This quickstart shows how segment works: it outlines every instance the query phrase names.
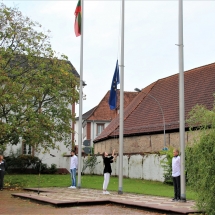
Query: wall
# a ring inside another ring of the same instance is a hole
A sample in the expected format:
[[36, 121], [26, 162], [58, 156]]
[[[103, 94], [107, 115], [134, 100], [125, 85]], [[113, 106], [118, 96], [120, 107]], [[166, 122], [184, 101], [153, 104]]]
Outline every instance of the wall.
[[[163, 169], [160, 164], [160, 160], [164, 158], [164, 156], [160, 156], [155, 154], [151, 154], [145, 155], [135, 154], [137, 155], [123, 155], [123, 175], [124, 177], [141, 179], [157, 181], [164, 181], [163, 174]], [[44, 154], [40, 153], [40, 156], [36, 152], [34, 156], [39, 156], [39, 158], [43, 160], [41, 161], [49, 166], [53, 163], [57, 164], [57, 168], [66, 168], [70, 172], [70, 157], [63, 157], [63, 153], [67, 152], [68, 156], [70, 154], [69, 150], [62, 146], [60, 150], [53, 150], [48, 153]], [[93, 174], [99, 175], [103, 175], [103, 169], [104, 169], [102, 156], [97, 156], [97, 161], [99, 162], [94, 169]], [[19, 152], [21, 148], [21, 143], [16, 146], [9, 146], [3, 155], [8, 156], [13, 150], [13, 153]], [[115, 162], [111, 163], [112, 169], [112, 175], [118, 176], [119, 168], [119, 157], [117, 157]], [[89, 157], [82, 157], [81, 167], [83, 167], [83, 160], [85, 160]], [[85, 174], [90, 174], [89, 168], [85, 169]], [[49, 156], [51, 154], [55, 155], [56, 157]]]
[[[123, 175], [124, 177], [149, 180], [158, 181], [164, 182], [163, 172], [164, 174], [163, 169], [160, 164], [161, 159], [165, 159], [165, 156], [160, 156], [156, 154], [152, 154], [144, 155], [136, 154], [138, 155], [134, 155], [128, 156], [130, 155], [124, 155], [123, 158]], [[97, 175], [103, 175], [103, 169], [104, 169], [102, 156], [97, 156], [97, 161], [100, 161], [100, 163], [96, 165], [96, 166], [93, 173]], [[119, 161], [118, 156], [116, 160], [116, 161], [111, 164], [112, 168], [112, 175], [117, 176], [118, 176], [119, 168]], [[90, 172], [89, 168], [87, 168], [84, 173], [86, 174], [90, 174]], [[81, 159], [87, 159], [87, 157], [83, 158]], [[82, 165], [83, 167], [83, 163], [82, 161]]]
[[[34, 155], [38, 157], [42, 160], [42, 163], [46, 163], [50, 168], [51, 164], [56, 164], [57, 166], [57, 168], [64, 168], [69, 169], [70, 163], [70, 159], [66, 157], [63, 157], [63, 154], [67, 154], [70, 155], [71, 148], [72, 147], [68, 148], [62, 143], [60, 145], [60, 150], [54, 149], [56, 150], [50, 150], [50, 152], [48, 153], [39, 153], [35, 152]], [[4, 152], [4, 156], [8, 156], [12, 153], [18, 156], [19, 155], [22, 153], [21, 147], [22, 149], [22, 144], [20, 143], [16, 145], [8, 145], [6, 151]], [[49, 154], [55, 155], [55, 157], [53, 157]]]
[[[164, 147], [164, 135], [162, 134], [156, 134], [154, 135], [134, 136], [128, 137], [124, 137], [124, 145], [123, 152], [126, 153], [139, 153], [152, 152], [161, 151]], [[112, 151], [115, 147], [117, 153], [119, 146], [119, 140], [118, 138], [115, 138], [106, 140], [99, 142], [94, 144], [94, 150], [95, 154], [100, 153], [102, 154], [105, 150], [108, 153], [112, 153]], [[180, 148], [179, 134], [180, 133], [177, 132], [173, 133], [169, 133], [165, 135], [166, 141], [166, 147]], [[193, 141], [193, 138], [197, 138], [198, 136], [198, 131], [194, 131], [196, 132], [185, 132], [185, 144], [186, 144]]]

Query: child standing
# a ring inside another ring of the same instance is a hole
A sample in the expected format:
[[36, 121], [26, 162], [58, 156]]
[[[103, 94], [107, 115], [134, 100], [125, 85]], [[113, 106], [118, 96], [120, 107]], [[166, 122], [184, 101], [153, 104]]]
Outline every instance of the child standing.
[[112, 153], [112, 156], [108, 157], [108, 153], [107, 152], [103, 152], [102, 156], [103, 154], [104, 168], [104, 175], [103, 190], [103, 194], [111, 194], [107, 191], [108, 183], [109, 185], [110, 176], [112, 172], [111, 165], [109, 164], [113, 163], [114, 156], [115, 150], [115, 148]]
[[174, 189], [174, 198], [171, 200], [175, 201], [179, 201], [180, 199], [180, 160], [179, 151], [178, 149], [174, 149], [173, 151], [173, 155], [174, 157], [172, 159], [172, 174]]
[[70, 167], [71, 175], [71, 179], [72, 185], [69, 187], [67, 188], [71, 188], [75, 189], [76, 187], [76, 171], [78, 168], [78, 159], [76, 155], [75, 154], [75, 150], [72, 150], [71, 153]]

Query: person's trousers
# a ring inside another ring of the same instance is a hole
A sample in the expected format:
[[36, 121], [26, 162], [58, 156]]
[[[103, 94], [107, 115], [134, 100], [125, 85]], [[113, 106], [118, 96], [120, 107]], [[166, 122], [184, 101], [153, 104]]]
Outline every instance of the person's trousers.
[[76, 188], [76, 168], [72, 169], [70, 169], [71, 173], [71, 176], [72, 186], [75, 186]]
[[0, 171], [0, 189], [3, 189], [3, 187], [4, 175], [5, 171], [1, 170]]
[[180, 199], [181, 198], [180, 191], [180, 176], [176, 176], [178, 177], [173, 177], [174, 192], [174, 198], [176, 199]]
[[103, 186], [103, 190], [106, 191], [109, 183], [110, 177], [110, 173], [104, 173], [104, 179]]

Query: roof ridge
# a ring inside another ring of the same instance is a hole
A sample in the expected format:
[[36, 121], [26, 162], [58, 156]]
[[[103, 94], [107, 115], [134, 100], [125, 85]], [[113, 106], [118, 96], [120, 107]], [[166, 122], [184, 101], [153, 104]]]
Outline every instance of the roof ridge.
[[205, 67], [207, 67], [211, 65], [215, 65], [215, 61], [214, 63], [212, 63], [201, 66], [191, 69], [184, 71], [187, 72], [198, 69]]
[[[214, 63], [210, 63], [202, 66], [196, 67], [195, 68], [184, 71], [184, 73], [187, 73], [192, 71], [198, 69], [210, 66], [214, 65], [215, 67], [215, 61]], [[174, 76], [178, 75], [180, 73], [176, 73], [174, 74], [173, 74], [169, 76], [162, 78], [158, 79], [157, 81], [166, 79], [171, 77]]]

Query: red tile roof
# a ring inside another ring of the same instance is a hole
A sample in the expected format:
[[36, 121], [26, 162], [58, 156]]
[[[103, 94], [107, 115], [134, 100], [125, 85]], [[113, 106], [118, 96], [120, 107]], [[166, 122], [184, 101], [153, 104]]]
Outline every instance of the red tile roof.
[[[110, 110], [108, 102], [109, 101], [109, 97], [110, 91], [108, 91], [104, 97], [91, 113], [86, 119], [86, 121], [110, 121], [117, 116], [117, 110], [111, 110]], [[126, 107], [138, 94], [137, 92], [124, 92], [124, 107]], [[118, 96], [117, 103], [117, 109], [119, 108], [119, 100], [120, 102], [119, 89], [117, 92]]]
[[[164, 129], [163, 116], [161, 110], [162, 107], [165, 120], [165, 130], [168, 131], [179, 129], [179, 75], [177, 74], [159, 80], [153, 83], [142, 90], [124, 110], [124, 135], [127, 136], [154, 133], [161, 133]], [[203, 104], [209, 109], [213, 109], [214, 99], [213, 95], [215, 92], [215, 63], [213, 63], [184, 72], [185, 100], [185, 118], [190, 110], [197, 104]], [[113, 137], [119, 134], [119, 117], [117, 116], [107, 127], [94, 141], [94, 143]]]
[[[90, 116], [93, 112], [97, 106], [94, 107], [88, 111], [83, 114], [82, 116], [82, 120], [84, 120]], [[76, 121], [79, 120], [79, 117], [76, 117]]]

